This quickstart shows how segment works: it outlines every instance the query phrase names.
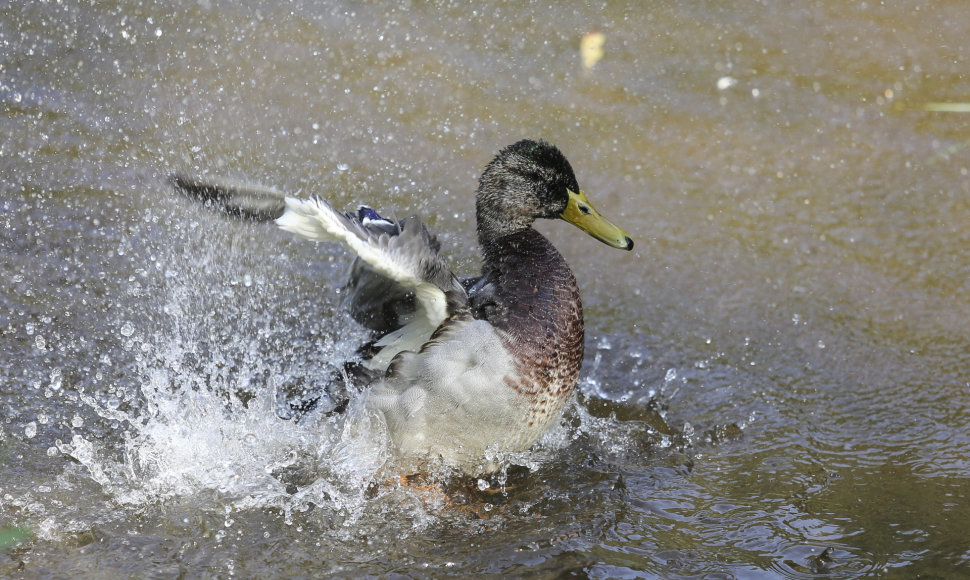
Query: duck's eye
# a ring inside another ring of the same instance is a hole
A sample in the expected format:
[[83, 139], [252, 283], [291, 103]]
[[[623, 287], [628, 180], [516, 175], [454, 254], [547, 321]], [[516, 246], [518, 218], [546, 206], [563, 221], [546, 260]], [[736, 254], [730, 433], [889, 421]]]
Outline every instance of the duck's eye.
[[590, 213], [590, 208], [587, 206], [583, 204], [578, 204], [578, 209], [582, 215], [589, 215]]

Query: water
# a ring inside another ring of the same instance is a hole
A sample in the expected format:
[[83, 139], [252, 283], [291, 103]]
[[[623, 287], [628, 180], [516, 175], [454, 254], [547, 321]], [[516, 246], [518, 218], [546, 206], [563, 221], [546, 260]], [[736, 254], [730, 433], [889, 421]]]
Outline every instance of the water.
[[[13, 576], [239, 577], [401, 575], [413, 577], [572, 574], [591, 577], [964, 576], [970, 567], [970, 302], [969, 116], [921, 109], [926, 103], [967, 101], [969, 17], [962, 2], [774, 3], [620, 3], [574, 6], [270, 3], [7, 3], [0, 17], [0, 361], [0, 573]], [[572, 265], [582, 286], [587, 322], [587, 356], [579, 396], [560, 426], [501, 474], [480, 481], [435, 474], [407, 483], [382, 470], [384, 449], [319, 416], [297, 423], [275, 418], [273, 392], [279, 386], [309, 386], [365, 336], [340, 309], [339, 286], [348, 261], [341, 251], [207, 213], [173, 195], [164, 178], [174, 169], [247, 179], [297, 193], [320, 193], [344, 208], [366, 202], [398, 218], [420, 212], [463, 274], [477, 269], [472, 192], [479, 171], [500, 147], [526, 136], [547, 138], [564, 149], [593, 203], [637, 240], [634, 253], [613, 252], [562, 223], [541, 224]], [[581, 65], [579, 39], [593, 29], [604, 35], [604, 57], [590, 70]]]

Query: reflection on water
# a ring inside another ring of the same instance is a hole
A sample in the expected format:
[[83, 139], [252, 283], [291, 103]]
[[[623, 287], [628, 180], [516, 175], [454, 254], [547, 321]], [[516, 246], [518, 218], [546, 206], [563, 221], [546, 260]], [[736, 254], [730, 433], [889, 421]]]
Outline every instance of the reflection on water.
[[[967, 13], [962, 2], [720, 6], [716, 3], [553, 7], [509, 5], [253, 3], [31, 3], [10, 8], [0, 20], [0, 276], [0, 531], [0, 570], [8, 575], [143, 574], [202, 576], [562, 574], [596, 576], [900, 575], [959, 576], [970, 566], [964, 523], [970, 518], [970, 304], [970, 189], [966, 114], [922, 110], [921, 103], [967, 101]], [[498, 148], [522, 137], [545, 137], [565, 150], [584, 189], [639, 242], [633, 256], [605, 252], [556, 222], [540, 225], [572, 264], [582, 288], [587, 322], [587, 353], [580, 395], [557, 429], [495, 477], [479, 480], [436, 474], [408, 482], [381, 472], [383, 448], [325, 417], [280, 421], [273, 411], [275, 387], [311, 386], [332, 361], [348, 357], [364, 336], [339, 309], [346, 258], [337, 248], [300, 243], [276, 231], [205, 214], [171, 194], [164, 177], [174, 169], [245, 178], [302, 194], [319, 193], [348, 209], [364, 201], [397, 218], [420, 212], [463, 274], [477, 269], [472, 194], [481, 167]], [[587, 32], [602, 34], [602, 56], [584, 67], [579, 42]]]

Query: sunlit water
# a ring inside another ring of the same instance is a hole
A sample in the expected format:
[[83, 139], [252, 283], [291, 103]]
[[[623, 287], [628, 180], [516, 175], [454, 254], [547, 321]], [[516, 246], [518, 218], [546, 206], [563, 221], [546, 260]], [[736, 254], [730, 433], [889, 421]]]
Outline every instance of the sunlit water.
[[[963, 576], [970, 572], [970, 282], [970, 116], [921, 110], [926, 102], [967, 102], [970, 15], [963, 2], [678, 4], [617, 3], [548, 7], [498, 3], [392, 7], [377, 4], [255, 3], [7, 3], [0, 15], [0, 452], [0, 573], [13, 576], [180, 577], [573, 575], [598, 577]], [[398, 218], [420, 212], [461, 274], [476, 271], [473, 194], [479, 170], [499, 148], [523, 137], [544, 137], [563, 148], [590, 198], [638, 242], [633, 253], [615, 252], [562, 224], [540, 224], [572, 265], [583, 290], [588, 351], [578, 396], [560, 423], [533, 450], [505, 458], [499, 474], [479, 479], [438, 472], [404, 481], [390, 467], [380, 429], [317, 414], [292, 422], [276, 417], [276, 390], [312, 386], [366, 337], [341, 310], [340, 286], [349, 260], [339, 248], [301, 242], [270, 227], [231, 221], [174, 196], [165, 178], [174, 169], [247, 179], [301, 194], [320, 193], [344, 208], [366, 202]], [[604, 58], [588, 70], [580, 60], [580, 38], [594, 29], [604, 35]]]

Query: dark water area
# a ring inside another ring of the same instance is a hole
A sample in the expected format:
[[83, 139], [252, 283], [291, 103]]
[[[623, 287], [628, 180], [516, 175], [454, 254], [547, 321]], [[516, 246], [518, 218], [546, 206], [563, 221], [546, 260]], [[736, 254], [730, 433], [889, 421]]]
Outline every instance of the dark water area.
[[[970, 98], [970, 13], [963, 2], [658, 3], [530, 4], [202, 2], [0, 2], [0, 575], [14, 577], [415, 577], [515, 576], [767, 578], [776, 577], [964, 577], [970, 567], [970, 115], [958, 111]], [[345, 360], [366, 336], [342, 309], [339, 291], [350, 259], [339, 246], [302, 242], [275, 228], [227, 219], [176, 196], [166, 179], [174, 170], [247, 180], [303, 196], [319, 194], [343, 209], [366, 203], [397, 218], [420, 213], [461, 275], [478, 270], [473, 201], [478, 174], [498, 149], [523, 137], [543, 138], [561, 147], [596, 206], [637, 240], [633, 253], [615, 252], [560, 222], [538, 225], [563, 253], [580, 282], [586, 314], [586, 358], [577, 398], [555, 429], [496, 476], [465, 480], [442, 473], [406, 483], [381, 472], [387, 450], [367, 448], [325, 416], [283, 422], [274, 412], [275, 388], [319, 377], [331, 362]], [[579, 47], [589, 32], [603, 34], [603, 58], [585, 67]]]

